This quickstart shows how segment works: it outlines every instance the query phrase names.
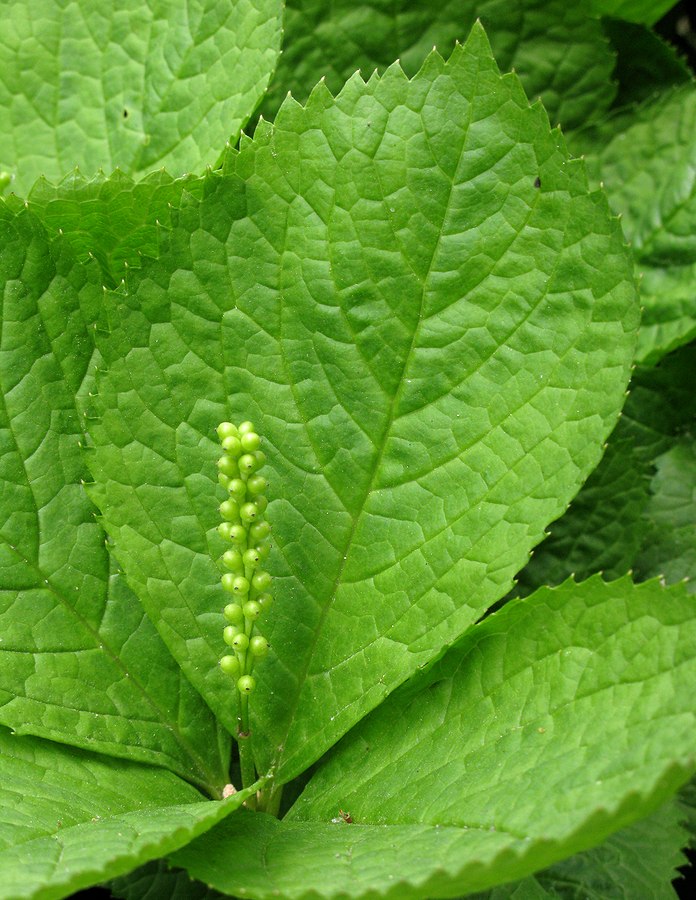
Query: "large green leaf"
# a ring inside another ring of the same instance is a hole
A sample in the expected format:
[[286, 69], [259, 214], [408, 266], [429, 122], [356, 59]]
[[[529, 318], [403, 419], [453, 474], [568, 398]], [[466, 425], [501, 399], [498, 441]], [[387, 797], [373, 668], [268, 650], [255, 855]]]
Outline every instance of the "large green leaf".
[[626, 112], [585, 133], [574, 135], [571, 143], [574, 149], [585, 152], [591, 175], [605, 184], [614, 212], [621, 213], [623, 228], [633, 247], [641, 280], [641, 296], [644, 312], [637, 353], [637, 361], [654, 363], [672, 350], [696, 337], [696, 171], [692, 163], [696, 146], [696, 91], [693, 82], [653, 98], [638, 109]]
[[[362, 896], [370, 890], [386, 897], [450, 896], [477, 890], [530, 874], [561, 858], [597, 845], [606, 837], [658, 808], [696, 767], [693, 685], [696, 674], [696, 601], [680, 585], [667, 590], [655, 581], [636, 586], [628, 578], [608, 585], [598, 577], [578, 585], [571, 582], [513, 602], [473, 627], [454, 650], [387, 700], [328, 754], [283, 822], [261, 816], [237, 815], [173, 856], [173, 862], [217, 889], [252, 898]], [[340, 810], [350, 814], [353, 824], [342, 822]]]
[[412, 82], [395, 66], [383, 78], [353, 79], [335, 101], [320, 85], [305, 109], [289, 101], [273, 129], [268, 125], [227, 160], [227, 175], [209, 180], [203, 200], [187, 203], [175, 217], [169, 247], [158, 262], [134, 274], [129, 292], [114, 295], [113, 333], [100, 343], [109, 367], [99, 382], [100, 421], [92, 423], [94, 494], [129, 578], [171, 651], [220, 717], [234, 728], [229, 682], [215, 664], [224, 650], [218, 565], [223, 544], [216, 531], [215, 425], [224, 418], [252, 418], [267, 438], [276, 551], [269, 564], [277, 579], [279, 601], [263, 623], [275, 653], [259, 667], [254, 730], [259, 764], [277, 764], [284, 780], [300, 772], [389, 692], [461, 633], [506, 592], [548, 523], [561, 513], [597, 460], [622, 402], [638, 322], [632, 274], [620, 231], [600, 194], [588, 194], [581, 161], [570, 161], [538, 104], [530, 108], [516, 78], [499, 74], [480, 26], [447, 64], [435, 53]]
[[77, 266], [63, 239], [51, 245], [39, 223], [27, 211], [14, 216], [0, 206], [0, 318], [2, 322], [0, 361], [0, 604], [3, 626], [0, 648], [0, 721], [21, 733], [31, 733], [109, 753], [163, 764], [217, 792], [224, 783], [226, 745], [209, 710], [184, 678], [107, 552], [104, 534], [80, 480], [87, 475], [80, 449], [83, 431], [74, 400], [87, 374], [93, 351], [92, 341], [103, 293], [95, 266]]
[[30, 6], [22, 0], [11, 0], [3, 5], [3, 28], [0, 37], [0, 108], [3, 112], [3, 127], [0, 133], [0, 166], [14, 174], [15, 188], [24, 194], [40, 174], [56, 181], [77, 166], [87, 173], [119, 167], [130, 173], [144, 173], [163, 165], [177, 175], [214, 163], [228, 138], [234, 141], [265, 91], [279, 52], [282, 0], [122, 0], [117, 4], [96, 5], [88, 0], [69, 3], [58, 0], [36, 0]]
[[415, 74], [434, 45], [447, 57], [456, 42], [464, 40], [475, 21], [481, 19], [489, 35], [496, 59], [502, 70], [516, 69], [530, 98], [541, 95], [552, 122], [579, 126], [599, 116], [610, 107], [615, 90], [611, 75], [615, 60], [598, 20], [589, 17], [583, 4], [569, 4], [564, 0], [479, 0], [446, 0], [435, 5], [429, 0], [370, 0], [357, 5], [351, 0], [288, 0], [285, 11], [283, 52], [261, 111], [272, 120], [288, 90], [303, 103], [316, 83], [324, 77], [330, 90], [336, 93], [358, 68], [367, 79], [375, 69], [384, 70], [397, 58], [408, 75]]
[[221, 802], [205, 801], [197, 791], [173, 775], [159, 768], [105, 758], [31, 738], [14, 736], [0, 728], [0, 899], [11, 900], [63, 898], [80, 889], [126, 872], [144, 862], [177, 849], [239, 807], [250, 792], [239, 793]]

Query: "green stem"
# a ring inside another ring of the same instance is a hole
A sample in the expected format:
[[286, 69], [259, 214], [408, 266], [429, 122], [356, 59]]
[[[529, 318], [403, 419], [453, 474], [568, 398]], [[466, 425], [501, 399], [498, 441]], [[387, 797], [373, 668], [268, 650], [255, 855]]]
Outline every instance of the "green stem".
[[[253, 757], [250, 737], [248, 705], [249, 697], [245, 695], [239, 695], [240, 711], [238, 726], [238, 744], [242, 782], [242, 787], [246, 788], [252, 785], [256, 780], [256, 772]], [[246, 802], [247, 808], [255, 809], [255, 798], [250, 797]]]

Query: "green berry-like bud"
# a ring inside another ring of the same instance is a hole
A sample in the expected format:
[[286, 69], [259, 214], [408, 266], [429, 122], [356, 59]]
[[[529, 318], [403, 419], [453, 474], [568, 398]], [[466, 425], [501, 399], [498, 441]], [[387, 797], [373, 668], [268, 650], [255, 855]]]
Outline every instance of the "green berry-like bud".
[[[249, 531], [249, 535], [252, 542], [256, 543], [261, 541], [267, 537], [271, 532], [271, 528], [268, 522], [264, 521], [254, 522]], [[258, 499], [257, 502], [257, 507], [258, 505]]]
[[221, 537], [226, 540], [231, 540], [230, 531], [233, 526], [228, 522], [223, 522], [218, 526], [217, 530]]
[[227, 488], [231, 496], [236, 500], [240, 502], [243, 501], [246, 495], [246, 487], [245, 482], [238, 478], [228, 480]]
[[218, 460], [217, 465], [220, 472], [228, 477], [235, 477], [238, 473], [238, 463], [228, 455], [223, 455]]
[[242, 573], [244, 564], [242, 555], [237, 549], [228, 549], [223, 555], [222, 559], [223, 563], [226, 567], [234, 572]]
[[238, 659], [233, 655], [225, 655], [220, 660], [220, 667], [227, 675], [235, 676], [239, 673], [240, 667]]
[[263, 611], [265, 611], [272, 605], [273, 601], [273, 596], [269, 593], [266, 592], [261, 594], [256, 597], [256, 601]]
[[[237, 632], [234, 637], [231, 644], [237, 652], [245, 652], [249, 645], [249, 639], [244, 632]], [[227, 627], [233, 627], [232, 625]]]
[[251, 621], [255, 621], [261, 615], [262, 607], [254, 600], [248, 600], [243, 607], [243, 613], [245, 618]]
[[254, 495], [262, 494], [265, 489], [267, 488], [268, 484], [265, 478], [259, 475], [252, 475], [247, 482], [247, 487], [250, 493]]
[[229, 422], [222, 422], [216, 429], [218, 436], [221, 441], [230, 436], [238, 436], [238, 430], [236, 426]]
[[236, 576], [232, 573], [226, 573], [221, 576], [221, 581], [223, 589], [227, 591], [232, 592], [234, 587], [234, 583]]
[[242, 544], [246, 542], [247, 534], [246, 530], [243, 525], [237, 524], [229, 526], [229, 539], [236, 544]]
[[269, 647], [268, 641], [263, 636], [258, 635], [251, 638], [249, 648], [253, 656], [262, 657], [268, 653]]
[[239, 509], [239, 516], [243, 522], [249, 523], [253, 522], [257, 518], [259, 513], [257, 503], [245, 503]]
[[260, 445], [260, 437], [255, 431], [251, 431], [242, 434], [240, 440], [242, 448], [245, 453], [251, 453], [259, 449]]
[[221, 486], [229, 491], [230, 478], [222, 472], [219, 472], [218, 477], [218, 481]]
[[242, 607], [235, 603], [230, 603], [225, 606], [223, 613], [226, 620], [233, 625], [240, 625], [244, 619], [244, 613]]
[[272, 582], [271, 576], [267, 571], [259, 570], [254, 575], [252, 579], [252, 584], [255, 589], [259, 591], [264, 591], [269, 588]]
[[235, 641], [238, 636], [247, 637], [243, 633], [239, 631], [238, 627], [234, 625], [228, 625], [223, 630], [223, 641], [230, 646], [235, 646]]
[[243, 556], [243, 563], [245, 567], [256, 568], [260, 562], [261, 558], [259, 552], [254, 548], [246, 550]]
[[240, 439], [235, 436], [231, 436], [224, 439], [222, 443], [222, 447], [231, 458], [236, 459], [243, 453], [243, 448]]
[[248, 580], [243, 576], [236, 576], [233, 583], [232, 592], [239, 596], [245, 596], [249, 593], [250, 585]]
[[251, 454], [244, 454], [239, 459], [239, 469], [242, 473], [249, 474], [257, 468], [257, 462], [255, 456]]
[[237, 429], [240, 435], [248, 433], [255, 432], [256, 430], [252, 422], [250, 421], [244, 421], [239, 425]]
[[264, 495], [260, 495], [254, 499], [257, 506], [260, 514], [264, 513], [267, 507], [268, 503], [267, 499]]
[[229, 499], [224, 501], [220, 504], [219, 511], [223, 518], [228, 521], [236, 521], [239, 517], [239, 507], [235, 500]]
[[258, 545], [254, 548], [258, 554], [261, 562], [263, 562], [268, 558], [270, 551], [270, 545], [267, 541], [263, 543]]
[[242, 675], [237, 682], [237, 688], [240, 693], [244, 694], [248, 694], [252, 693], [256, 685], [255, 679], [249, 675]]
[[266, 454], [260, 450], [255, 451], [256, 465], [256, 470], [260, 469], [266, 462]]

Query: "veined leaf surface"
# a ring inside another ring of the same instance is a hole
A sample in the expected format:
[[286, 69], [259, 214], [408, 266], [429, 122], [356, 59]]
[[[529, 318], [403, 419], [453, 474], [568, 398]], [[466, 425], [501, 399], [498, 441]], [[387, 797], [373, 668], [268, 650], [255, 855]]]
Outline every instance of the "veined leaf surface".
[[274, 765], [283, 780], [295, 776], [420, 666], [425, 665], [507, 591], [549, 522], [561, 514], [597, 460], [623, 401], [635, 340], [637, 309], [630, 259], [601, 194], [589, 193], [581, 162], [570, 159], [539, 104], [530, 107], [515, 76], [500, 76], [480, 25], [446, 64], [436, 53], [410, 82], [397, 66], [366, 83], [354, 77], [336, 100], [320, 85], [305, 109], [289, 100], [274, 127], [266, 126], [227, 159], [225, 176], [209, 178], [204, 195], [175, 212], [169, 246], [159, 261], [134, 274], [128, 291], [113, 296], [112, 333], [99, 343], [108, 367], [99, 384], [100, 420], [92, 423], [94, 494], [127, 575], [171, 651], [222, 720], [235, 727], [228, 680], [215, 664], [223, 652], [220, 571], [211, 559], [222, 555], [215, 487], [216, 423], [251, 418], [266, 439], [276, 551], [268, 564], [276, 577], [278, 601], [263, 625], [275, 652], [259, 668], [253, 727], [260, 771]]

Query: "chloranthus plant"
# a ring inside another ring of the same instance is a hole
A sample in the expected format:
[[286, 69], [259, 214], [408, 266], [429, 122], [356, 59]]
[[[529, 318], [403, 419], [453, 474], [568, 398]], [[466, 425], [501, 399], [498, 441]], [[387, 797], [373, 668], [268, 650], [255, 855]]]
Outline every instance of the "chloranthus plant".
[[[350, 897], [554, 897], [561, 889], [603, 896], [665, 897], [688, 836], [689, 791], [676, 796], [695, 771], [696, 606], [686, 576], [693, 559], [693, 329], [690, 164], [693, 85], [684, 66], [647, 26], [642, 4], [482, 3], [478, 25], [475, 5], [288, 3], [284, 31], [288, 62], [277, 65], [281, 4], [234, 4], [234, 24], [219, 5], [202, 2], [153, 10], [152, 65], [120, 71], [123, 14], [89, 11], [76, 25], [62, 8], [48, 33], [66, 57], [91, 41], [100, 77], [144, 96], [104, 92], [105, 115], [78, 119], [113, 150], [130, 171], [21, 186], [55, 143], [59, 170], [72, 132], [58, 116], [64, 143], [32, 142], [30, 129], [5, 142], [2, 159], [20, 193], [0, 202], [0, 478], [0, 750], [0, 898], [58, 898], [102, 882], [115, 896]], [[235, 95], [226, 147], [210, 117], [187, 120], [187, 90], [205, 110], [206, 92]], [[628, 55], [621, 27], [598, 18], [621, 7], [636, 46], [672, 61], [659, 85]], [[50, 95], [53, 66], [0, 97], [15, 112]], [[7, 71], [37, 43], [17, 10], [5, 37]], [[160, 41], [184, 17], [192, 48]], [[670, 144], [669, 165], [647, 155], [657, 133]], [[249, 80], [223, 82], [238, 49]], [[156, 151], [173, 167], [136, 180]], [[218, 53], [220, 82], [196, 72]], [[338, 86], [320, 80], [330, 46]], [[391, 63], [404, 51], [404, 62], [349, 76], [357, 65]], [[306, 95], [276, 102], [294, 81]], [[191, 173], [176, 168], [195, 144]], [[253, 117], [260, 102], [274, 121]], [[638, 338], [641, 303], [648, 323]]]

